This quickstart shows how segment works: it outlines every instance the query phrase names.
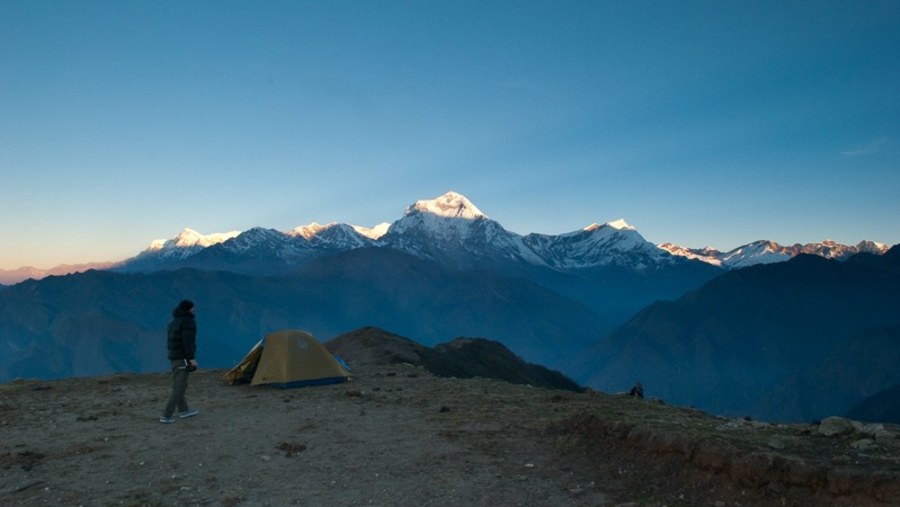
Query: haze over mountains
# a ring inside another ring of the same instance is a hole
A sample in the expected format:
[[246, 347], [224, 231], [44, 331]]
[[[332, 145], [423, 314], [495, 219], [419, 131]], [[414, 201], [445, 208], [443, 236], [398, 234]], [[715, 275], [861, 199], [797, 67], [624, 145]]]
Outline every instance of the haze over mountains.
[[186, 229], [174, 239], [154, 242], [147, 250], [106, 269], [21, 282], [0, 291], [0, 382], [17, 377], [59, 377], [125, 371], [164, 371], [163, 331], [173, 305], [186, 296], [197, 302], [203, 363], [205, 367], [232, 366], [263, 334], [285, 327], [304, 328], [323, 340], [371, 325], [431, 346], [461, 337], [496, 339], [526, 361], [557, 369], [585, 385], [607, 391], [623, 390], [640, 380], [650, 395], [724, 414], [795, 420], [842, 414], [864, 399], [900, 383], [880, 362], [893, 356], [878, 352], [896, 342], [898, 252], [868, 241], [851, 248], [829, 243], [785, 248], [766, 241], [724, 255], [706, 251], [704, 261], [675, 247], [657, 248], [622, 219], [561, 235], [514, 234], [492, 220], [464, 197], [453, 192], [412, 204], [398, 221], [369, 229], [345, 224], [312, 224], [284, 232], [262, 228], [207, 237]]

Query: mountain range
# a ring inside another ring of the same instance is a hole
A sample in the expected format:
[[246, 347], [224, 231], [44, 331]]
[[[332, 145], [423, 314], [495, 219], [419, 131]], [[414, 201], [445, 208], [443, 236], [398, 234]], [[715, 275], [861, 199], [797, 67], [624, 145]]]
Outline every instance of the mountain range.
[[829, 240], [817, 243], [797, 244], [786, 246], [767, 240], [758, 240], [726, 252], [722, 252], [710, 247], [697, 249], [687, 248], [669, 243], [661, 243], [658, 247], [674, 255], [698, 260], [727, 269], [738, 269], [759, 264], [766, 264], [786, 261], [800, 254], [806, 254], [815, 255], [830, 259], [845, 260], [858, 253], [869, 253], [880, 255], [884, 253], [889, 249], [888, 245], [866, 240], [860, 242], [856, 245], [845, 245]]
[[382, 224], [371, 229], [335, 223], [324, 225], [312, 224], [284, 232], [272, 229], [254, 228], [242, 233], [235, 232], [206, 236], [187, 229], [171, 240], [157, 240], [146, 250], [112, 268], [122, 272], [146, 272], [187, 267], [209, 270], [225, 270], [247, 274], [272, 275], [287, 273], [318, 258], [362, 248], [387, 248], [460, 269], [489, 268], [512, 272], [536, 268], [574, 270], [605, 266], [618, 266], [636, 270], [651, 270], [662, 266], [676, 264], [684, 260], [656, 247], [622, 219], [601, 225], [593, 224], [579, 231], [560, 235], [530, 234], [523, 236], [510, 232], [484, 214], [464, 196], [450, 191], [435, 199], [418, 201], [406, 209], [404, 216], [391, 224]]
[[45, 269], [41, 269], [30, 266], [23, 267], [11, 270], [6, 270], [0, 269], [0, 289], [6, 286], [30, 279], [41, 279], [50, 276], [64, 276], [70, 274], [84, 272], [93, 269], [103, 270], [113, 268], [122, 264], [122, 261], [114, 262], [103, 262], [80, 264], [65, 264]]
[[[161, 335], [175, 302], [186, 297], [196, 301], [204, 367], [230, 367], [264, 334], [285, 327], [302, 328], [323, 340], [371, 325], [431, 346], [457, 337], [494, 339], [528, 362], [558, 369], [581, 384], [603, 390], [623, 390], [640, 380], [657, 397], [719, 413], [796, 420], [846, 412], [853, 404], [892, 385], [890, 379], [874, 379], [866, 363], [891, 356], [876, 354], [893, 335], [878, 330], [899, 324], [890, 292], [896, 253], [871, 242], [845, 248], [829, 242], [784, 250], [769, 242], [726, 255], [707, 250], [705, 261], [687, 250], [653, 245], [622, 219], [561, 235], [515, 234], [503, 228], [462, 195], [451, 192], [434, 199], [417, 201], [395, 222], [368, 228], [339, 224], [311, 224], [285, 232], [263, 228], [206, 236], [187, 229], [173, 239], [155, 241], [139, 255], [100, 269], [19, 282], [0, 291], [0, 381], [33, 376], [49, 378], [100, 374], [115, 371], [155, 371], [165, 369]], [[836, 364], [847, 344], [862, 344], [863, 349], [847, 349], [859, 368], [835, 403], [821, 401]], [[795, 410], [782, 407], [801, 387], [820, 397]]]
[[[158, 239], [134, 257], [120, 261], [59, 266], [48, 269], [25, 267], [13, 270], [0, 270], [0, 284], [13, 284], [24, 280], [63, 275], [95, 269], [145, 272], [183, 267], [211, 270], [224, 269], [251, 274], [276, 274], [289, 271], [318, 257], [363, 247], [388, 247], [463, 267], [506, 265], [510, 259], [528, 265], [565, 269], [575, 269], [615, 265], [643, 269], [671, 262], [673, 257], [694, 260], [725, 269], [737, 269], [763, 263], [782, 262], [802, 253], [843, 260], [859, 252], [881, 254], [888, 250], [888, 245], [866, 240], [855, 245], [844, 245], [832, 241], [784, 246], [772, 241], [760, 240], [723, 252], [710, 247], [690, 248], [668, 243], [654, 245], [643, 238], [636, 229], [621, 219], [601, 224], [592, 224], [580, 230], [558, 235], [532, 233], [522, 236], [508, 231], [484, 214], [464, 196], [453, 191], [433, 199], [418, 201], [406, 209], [403, 217], [391, 224], [383, 223], [371, 228], [338, 223], [303, 225], [286, 232], [259, 227], [248, 230], [204, 235], [187, 227], [172, 239]], [[422, 235], [438, 240], [434, 245], [420, 241]], [[447, 244], [454, 246], [451, 252], [441, 250]]]

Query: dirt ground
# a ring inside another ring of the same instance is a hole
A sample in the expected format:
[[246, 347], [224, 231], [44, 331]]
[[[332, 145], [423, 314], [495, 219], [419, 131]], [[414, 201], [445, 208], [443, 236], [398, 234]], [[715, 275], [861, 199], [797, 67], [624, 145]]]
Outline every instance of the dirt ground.
[[[849, 440], [815, 438], [807, 429], [727, 421], [648, 401], [603, 394], [545, 390], [491, 380], [439, 378], [411, 365], [358, 367], [351, 383], [283, 390], [264, 387], [230, 386], [220, 380], [221, 370], [192, 373], [187, 398], [200, 415], [168, 425], [157, 422], [171, 386], [168, 374], [129, 375], [49, 381], [19, 381], [0, 385], [0, 505], [168, 506], [359, 505], [398, 506], [516, 505], [611, 506], [900, 505], [900, 459], [893, 443], [873, 445], [864, 454], [845, 451]], [[784, 442], [784, 450], [771, 451], [773, 434]]]

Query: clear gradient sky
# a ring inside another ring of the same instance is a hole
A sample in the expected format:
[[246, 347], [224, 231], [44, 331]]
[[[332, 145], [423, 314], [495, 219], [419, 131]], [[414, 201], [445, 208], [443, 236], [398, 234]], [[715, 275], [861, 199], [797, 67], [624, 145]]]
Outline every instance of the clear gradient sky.
[[263, 226], [284, 231], [312, 222], [370, 226], [399, 219], [408, 204], [453, 190], [468, 196], [481, 210], [513, 232], [563, 233], [623, 217], [650, 241], [727, 250], [760, 238], [786, 243], [822, 241], [900, 243], [900, 1], [882, 1], [472, 1], [256, 1], [0, 0], [0, 268], [118, 260], [137, 254], [156, 238], [171, 238], [186, 226], [206, 234]]

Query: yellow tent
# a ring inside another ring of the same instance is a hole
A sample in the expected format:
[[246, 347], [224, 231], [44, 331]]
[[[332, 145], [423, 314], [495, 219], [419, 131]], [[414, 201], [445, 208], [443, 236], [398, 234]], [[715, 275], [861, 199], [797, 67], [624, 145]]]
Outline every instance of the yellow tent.
[[263, 384], [284, 388], [344, 382], [349, 379], [350, 373], [324, 346], [309, 333], [297, 330], [281, 330], [267, 335], [251, 349], [241, 362], [225, 374], [224, 378], [232, 384], [249, 383], [254, 386]]

